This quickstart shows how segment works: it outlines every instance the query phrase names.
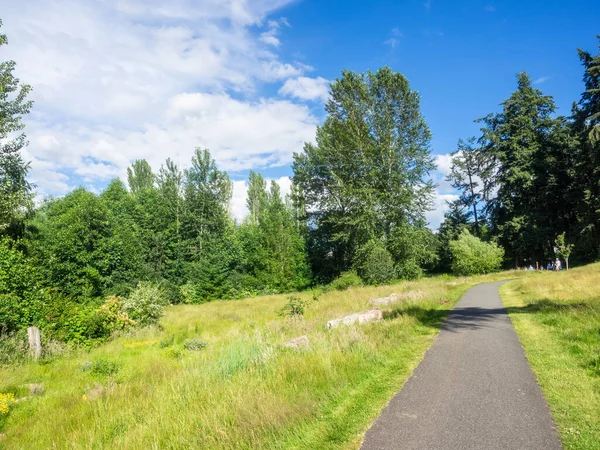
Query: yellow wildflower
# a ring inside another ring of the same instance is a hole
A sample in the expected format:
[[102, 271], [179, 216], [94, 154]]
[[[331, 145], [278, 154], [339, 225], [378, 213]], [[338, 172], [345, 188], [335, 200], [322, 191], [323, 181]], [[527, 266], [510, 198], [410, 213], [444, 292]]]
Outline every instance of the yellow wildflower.
[[10, 405], [16, 403], [15, 398], [13, 393], [5, 393], [7, 394], [0, 393], [0, 415], [4, 415], [8, 413], [10, 408]]

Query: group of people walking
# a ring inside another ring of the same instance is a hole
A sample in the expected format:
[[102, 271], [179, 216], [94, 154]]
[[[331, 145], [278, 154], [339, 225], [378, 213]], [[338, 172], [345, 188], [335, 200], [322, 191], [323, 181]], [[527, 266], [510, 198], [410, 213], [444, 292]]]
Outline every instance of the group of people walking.
[[[558, 271], [563, 270], [563, 267], [561, 262], [558, 258], [554, 261], [550, 261], [547, 265], [545, 270], [543, 265], [542, 265], [539, 270]], [[529, 266], [524, 269], [528, 270], [533, 271], [537, 269], [531, 264]], [[536, 265], [537, 267], [537, 262]]]

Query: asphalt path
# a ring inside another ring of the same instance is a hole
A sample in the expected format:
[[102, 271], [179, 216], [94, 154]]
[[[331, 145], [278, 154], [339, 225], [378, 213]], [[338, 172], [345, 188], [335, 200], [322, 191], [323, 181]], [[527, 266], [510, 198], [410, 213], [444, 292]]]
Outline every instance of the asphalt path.
[[542, 392], [529, 366], [520, 343], [498, 293], [501, 282], [479, 285], [467, 291], [447, 318], [437, 339], [401, 390], [391, 401], [366, 434], [362, 450], [405, 449], [461, 449], [520, 449], [551, 450], [562, 449], [555, 425]]

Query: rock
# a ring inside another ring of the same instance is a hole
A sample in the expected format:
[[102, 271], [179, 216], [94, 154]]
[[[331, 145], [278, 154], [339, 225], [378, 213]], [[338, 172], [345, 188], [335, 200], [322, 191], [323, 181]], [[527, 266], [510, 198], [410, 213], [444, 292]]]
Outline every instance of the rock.
[[378, 321], [383, 319], [383, 315], [381, 310], [377, 309], [372, 309], [370, 310], [353, 314], [340, 318], [331, 320], [327, 322], [327, 328], [329, 329], [334, 328], [341, 325], [348, 325], [356, 323], [365, 323], [374, 321]]
[[425, 296], [425, 292], [412, 290], [407, 292], [398, 294], [396, 293], [392, 293], [387, 297], [370, 299], [368, 304], [375, 305], [387, 305], [393, 303], [400, 302], [398, 301], [417, 300], [422, 298]]
[[38, 395], [43, 393], [44, 391], [44, 384], [42, 383], [34, 383], [30, 384], [26, 384], [24, 385], [28, 388], [31, 395]]
[[298, 337], [287, 342], [283, 344], [283, 347], [298, 349], [305, 349], [309, 347], [309, 340], [308, 336], [304, 335], [299, 337]]

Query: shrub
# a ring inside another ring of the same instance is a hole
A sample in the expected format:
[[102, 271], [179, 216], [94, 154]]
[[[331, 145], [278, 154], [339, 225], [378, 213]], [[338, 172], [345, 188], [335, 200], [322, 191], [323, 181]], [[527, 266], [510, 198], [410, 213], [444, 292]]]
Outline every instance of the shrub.
[[328, 285], [327, 290], [337, 290], [341, 291], [353, 287], [362, 286], [363, 284], [362, 280], [355, 271], [349, 271], [347, 272], [343, 272], [338, 278], [333, 281]]
[[392, 280], [395, 276], [394, 262], [390, 253], [379, 242], [370, 242], [359, 253], [359, 260], [358, 273], [364, 282], [371, 285], [385, 284]]
[[26, 359], [28, 354], [28, 350], [26, 338], [22, 333], [5, 336], [0, 336], [0, 365], [17, 363]]
[[182, 303], [184, 301], [184, 297], [181, 290], [179, 286], [167, 280], [163, 280], [159, 285], [164, 297], [165, 301], [169, 304], [174, 305]]
[[308, 302], [298, 297], [290, 296], [288, 299], [288, 303], [280, 310], [279, 315], [283, 317], [299, 318], [303, 316]]
[[116, 374], [120, 369], [120, 364], [114, 361], [101, 359], [88, 364], [84, 365], [83, 370], [88, 371], [93, 375], [100, 377], [103, 376], [110, 376]]
[[102, 305], [98, 308], [97, 313], [101, 318], [103, 322], [103, 327], [110, 333], [117, 330], [123, 330], [135, 326], [136, 322], [130, 318], [124, 307], [124, 302], [121, 297], [113, 296], [109, 296]]
[[165, 302], [160, 288], [153, 284], [140, 282], [137, 287], [123, 303], [123, 308], [130, 318], [136, 322], [141, 326], [147, 326], [157, 323], [163, 313], [163, 306]]
[[193, 351], [197, 351], [201, 350], [206, 347], [208, 343], [198, 338], [193, 338], [191, 339], [186, 339], [183, 344], [183, 347], [187, 350]]
[[17, 330], [21, 317], [20, 298], [13, 294], [0, 294], [0, 335], [7, 334]]
[[505, 251], [494, 243], [485, 243], [478, 238], [470, 234], [468, 230], [463, 230], [457, 240], [451, 241], [449, 245], [452, 257], [452, 270], [454, 274], [463, 276], [489, 273], [500, 269]]

